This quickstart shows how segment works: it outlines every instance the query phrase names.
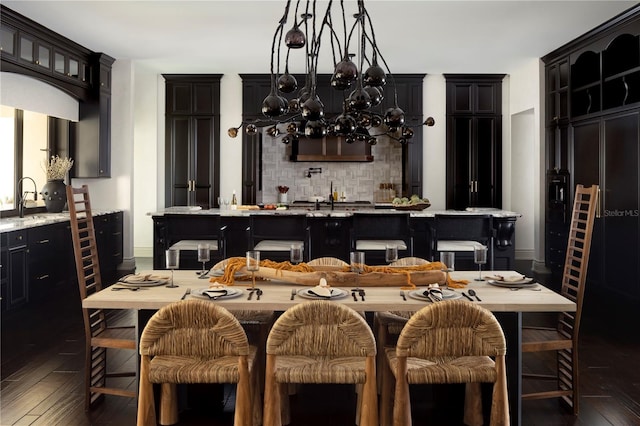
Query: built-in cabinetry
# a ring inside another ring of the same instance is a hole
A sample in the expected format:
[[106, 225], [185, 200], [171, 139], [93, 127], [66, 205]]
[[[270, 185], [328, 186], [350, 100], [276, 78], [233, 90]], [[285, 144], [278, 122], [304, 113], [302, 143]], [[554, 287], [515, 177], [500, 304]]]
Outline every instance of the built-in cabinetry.
[[[77, 297], [77, 284], [70, 226], [68, 220], [0, 233], [1, 247], [1, 281], [2, 311], [10, 311], [28, 303], [46, 300], [54, 292], [69, 292], [69, 296]], [[94, 221], [102, 281], [105, 286], [115, 281], [118, 275], [118, 267], [123, 261], [122, 251], [123, 211], [94, 216]]]
[[79, 122], [71, 124], [66, 141], [59, 141], [56, 154], [68, 150], [68, 155], [74, 159], [74, 166], [69, 173], [71, 177], [92, 178], [96, 177], [103, 178], [110, 177], [111, 171], [111, 69], [114, 59], [105, 54], [93, 52], [0, 4], [0, 51], [2, 71], [22, 74], [48, 83], [64, 91], [79, 101]]
[[26, 230], [20, 230], [11, 232], [0, 234], [1, 246], [1, 256], [0, 261], [3, 268], [0, 268], [1, 276], [1, 285], [2, 309], [4, 310], [16, 308], [28, 302], [28, 258], [27, 235]]
[[173, 75], [165, 74], [166, 86], [166, 117], [165, 168], [166, 172], [165, 199], [167, 206], [200, 206], [206, 209], [215, 207], [219, 193], [220, 169], [219, 147], [220, 131], [220, 75]]
[[[546, 218], [558, 218], [560, 198], [555, 193], [558, 179], [567, 179], [568, 192], [562, 200], [564, 209], [570, 210], [576, 184], [600, 186], [597, 215], [594, 226], [587, 282], [589, 287], [607, 294], [621, 294], [628, 298], [640, 299], [640, 176], [638, 171], [640, 164], [640, 7], [635, 7], [543, 58], [546, 66], [546, 91], [547, 97], [546, 132], [547, 164], [552, 170], [548, 171]], [[559, 280], [562, 269], [555, 254], [564, 252], [567, 242], [568, 217], [566, 213], [563, 220], [547, 221], [546, 234], [546, 261]]]
[[[246, 251], [253, 248], [251, 240], [252, 215], [184, 214], [167, 214], [152, 215], [154, 234], [154, 269], [165, 269], [165, 250], [178, 241], [183, 240], [207, 240], [218, 239], [220, 244], [224, 245], [228, 257], [245, 256]], [[357, 213], [338, 216], [326, 215], [318, 216], [299, 212], [291, 213], [294, 217], [304, 219], [306, 224], [297, 226], [300, 230], [296, 238], [287, 238], [307, 241], [307, 235], [309, 239], [309, 250], [305, 249], [305, 258], [336, 257], [348, 262], [354, 235], [354, 220]], [[514, 270], [516, 216], [494, 216], [495, 239], [494, 244], [494, 265], [497, 270]], [[410, 233], [413, 237], [414, 255], [434, 261], [433, 238], [434, 217], [409, 217]], [[267, 223], [269, 234], [277, 239], [283, 235], [291, 235], [290, 222], [279, 220], [281, 215], [274, 212], [273, 216], [261, 212], [254, 216]], [[181, 252], [180, 268], [185, 269], [198, 269], [202, 266], [197, 261], [195, 253]], [[376, 213], [378, 228], [388, 227], [385, 218], [390, 217], [382, 213]], [[378, 258], [372, 257], [369, 264], [384, 264], [384, 253]], [[211, 258], [211, 265], [221, 259], [221, 252]], [[469, 269], [475, 269], [476, 265], [468, 263]], [[389, 239], [388, 235], [384, 237], [381, 231], [380, 239]], [[286, 252], [279, 260], [289, 258]], [[376, 236], [375, 229], [370, 235]]]
[[445, 74], [447, 101], [447, 197], [446, 204], [448, 209], [460, 210], [469, 207], [501, 207], [501, 162], [502, 126], [501, 97], [503, 74], [476, 75]]
[[[405, 111], [405, 124], [413, 126], [414, 136], [402, 148], [403, 172], [402, 193], [406, 196], [422, 194], [422, 128], [421, 124], [424, 120], [422, 112], [422, 91], [424, 74], [402, 74], [393, 76], [393, 84], [390, 80], [385, 88], [385, 97], [381, 105], [375, 108], [382, 114], [394, 104], [394, 82], [397, 93], [398, 106]], [[339, 138], [328, 137], [323, 140], [300, 138], [299, 142], [293, 142], [290, 148], [283, 146], [283, 150], [290, 149], [291, 153], [289, 157], [292, 161], [375, 161], [371, 154], [371, 146], [363, 142], [346, 143]], [[247, 135], [242, 128], [243, 150], [243, 177], [242, 204], [257, 204], [262, 198], [262, 135], [260, 131], [253, 135]], [[270, 76], [266, 74], [243, 74], [243, 122], [259, 119], [265, 119], [261, 111], [261, 104], [270, 91]], [[342, 112], [344, 99], [343, 92], [337, 91], [330, 86], [331, 74], [318, 75], [318, 95], [324, 104], [326, 117], [334, 117]], [[305, 76], [296, 75], [300, 87], [304, 86]], [[291, 99], [295, 93], [287, 96]]]

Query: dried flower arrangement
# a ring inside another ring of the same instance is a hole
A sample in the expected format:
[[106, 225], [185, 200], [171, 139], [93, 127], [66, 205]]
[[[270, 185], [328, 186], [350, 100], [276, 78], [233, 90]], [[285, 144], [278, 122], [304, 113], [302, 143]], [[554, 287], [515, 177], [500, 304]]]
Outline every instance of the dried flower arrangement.
[[70, 158], [62, 158], [57, 155], [52, 157], [48, 163], [44, 162], [43, 164], [43, 168], [45, 172], [48, 180], [53, 180], [64, 179], [67, 173], [73, 165], [73, 160]]

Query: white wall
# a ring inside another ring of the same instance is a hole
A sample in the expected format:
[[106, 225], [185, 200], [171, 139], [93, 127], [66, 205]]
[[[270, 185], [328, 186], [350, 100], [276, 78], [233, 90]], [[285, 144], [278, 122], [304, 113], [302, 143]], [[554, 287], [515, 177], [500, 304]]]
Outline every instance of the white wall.
[[423, 128], [423, 196], [429, 199], [431, 203], [431, 209], [444, 210], [446, 206], [446, 91], [446, 82], [442, 74], [427, 75], [423, 87], [423, 115], [425, 119], [430, 116], [434, 118], [435, 126]]
[[134, 94], [134, 79], [132, 62], [128, 60], [120, 60], [115, 62], [112, 68], [111, 153], [111, 179], [72, 179], [72, 185], [78, 187], [85, 183], [89, 186], [92, 208], [96, 210], [124, 210], [123, 254], [125, 268], [133, 264], [133, 235], [132, 216], [134, 204], [133, 193], [133, 173], [134, 137], [133, 124], [135, 120], [133, 104]]
[[544, 261], [544, 207], [543, 196], [539, 195], [544, 192], [544, 133], [541, 129], [543, 113], [542, 91], [543, 83], [543, 65], [539, 59], [533, 58], [509, 75], [510, 85], [508, 99], [511, 116], [503, 118], [511, 122], [509, 155], [503, 158], [505, 169], [509, 169], [509, 174], [503, 174], [510, 183], [510, 209], [523, 214], [516, 224], [516, 258], [533, 259], [535, 264]]

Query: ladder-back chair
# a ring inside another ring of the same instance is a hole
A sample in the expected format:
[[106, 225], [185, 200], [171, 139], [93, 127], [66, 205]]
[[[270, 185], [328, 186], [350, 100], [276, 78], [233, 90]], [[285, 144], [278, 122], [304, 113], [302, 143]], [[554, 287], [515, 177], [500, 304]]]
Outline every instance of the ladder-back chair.
[[555, 374], [523, 374], [523, 379], [544, 380], [556, 381], [555, 389], [522, 394], [523, 400], [551, 398], [561, 398], [572, 410], [574, 415], [578, 414], [579, 403], [578, 341], [579, 331], [593, 227], [598, 196], [598, 185], [592, 185], [589, 189], [577, 184], [574, 201], [561, 288], [561, 294], [576, 303], [576, 312], [560, 312], [556, 328], [534, 327], [523, 327], [522, 340], [522, 352], [557, 351], [557, 369]]
[[[136, 398], [137, 393], [134, 386], [132, 391], [123, 387], [107, 386], [107, 378], [128, 377], [136, 377], [136, 371], [116, 372], [107, 372], [107, 350], [124, 349], [136, 351], [135, 326], [111, 327], [107, 325], [108, 316], [104, 309], [96, 309], [82, 308], [85, 333], [85, 410], [88, 410], [106, 394]], [[88, 189], [88, 185], [84, 185], [80, 188], [67, 187], [67, 201], [69, 209], [71, 229], [77, 276], [81, 300], [103, 289], [100, 271], [97, 245]]]

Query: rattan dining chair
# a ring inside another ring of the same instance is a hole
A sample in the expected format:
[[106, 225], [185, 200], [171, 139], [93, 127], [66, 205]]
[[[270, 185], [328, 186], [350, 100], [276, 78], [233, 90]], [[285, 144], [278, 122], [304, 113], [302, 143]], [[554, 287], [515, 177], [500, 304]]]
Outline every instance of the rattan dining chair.
[[[382, 373], [385, 362], [385, 358], [384, 349], [387, 345], [393, 343], [390, 341], [397, 337], [408, 320], [413, 315], [414, 311], [380, 311], [374, 313], [374, 327], [377, 346], [377, 371]], [[411, 256], [398, 259], [390, 264], [390, 266], [417, 266], [431, 263], [428, 260], [418, 257]], [[382, 384], [380, 380], [378, 382], [378, 390], [380, 392]]]
[[[491, 312], [479, 306], [465, 301], [453, 300], [428, 305], [412, 315], [400, 334], [396, 347], [385, 347], [387, 363], [382, 374], [383, 387], [381, 398], [381, 425], [407, 426], [411, 424], [410, 384], [423, 384], [466, 383], [464, 423], [470, 425], [482, 425], [481, 382], [493, 383], [490, 425], [509, 425], [509, 414], [505, 362], [506, 347], [505, 338], [501, 327]], [[395, 405], [392, 399], [395, 378]]]
[[266, 351], [267, 356], [264, 403], [264, 426], [282, 426], [281, 407], [287, 403], [281, 399], [286, 398], [286, 384], [293, 383], [319, 384], [324, 383], [362, 384], [362, 396], [359, 402], [359, 426], [369, 426], [378, 425], [378, 408], [376, 388], [376, 370], [375, 363], [376, 347], [372, 331], [361, 314], [342, 304], [324, 300], [304, 302], [287, 309], [275, 322], [269, 334]]
[[[119, 387], [115, 386], [112, 379], [127, 377], [135, 377], [136, 371], [112, 372], [108, 363], [108, 355], [115, 350], [123, 349], [136, 351], [136, 337], [134, 325], [120, 326], [111, 326], [107, 323], [112, 316], [102, 309], [82, 308], [85, 336], [85, 390], [85, 410], [91, 409], [105, 394], [135, 398], [137, 394], [136, 390], [127, 389], [124, 385]], [[67, 201], [68, 205], [77, 278], [81, 300], [102, 290], [102, 284], [95, 231], [90, 201], [88, 186], [84, 185], [80, 188], [66, 187]]]
[[528, 373], [522, 375], [525, 380], [551, 380], [556, 384], [552, 390], [523, 393], [523, 400], [551, 398], [561, 398], [572, 410], [574, 415], [578, 415], [579, 403], [578, 338], [585, 287], [593, 227], [598, 196], [598, 185], [592, 185], [589, 189], [577, 184], [575, 195], [560, 294], [576, 303], [576, 312], [563, 312], [559, 314], [557, 326], [553, 328], [537, 327], [523, 327], [522, 340], [522, 351], [526, 353], [548, 351], [557, 351], [557, 369], [554, 375]]
[[203, 300], [184, 300], [167, 305], [156, 312], [145, 326], [140, 341], [140, 386], [137, 419], [137, 426], [156, 425], [156, 416], [153, 383], [161, 383], [160, 412], [160, 424], [174, 424], [178, 422], [176, 384], [203, 383], [237, 383], [234, 419], [234, 426], [248, 426], [260, 424], [253, 408], [260, 408], [258, 384], [254, 373], [257, 348], [249, 344], [246, 334], [237, 319], [222, 306]]

